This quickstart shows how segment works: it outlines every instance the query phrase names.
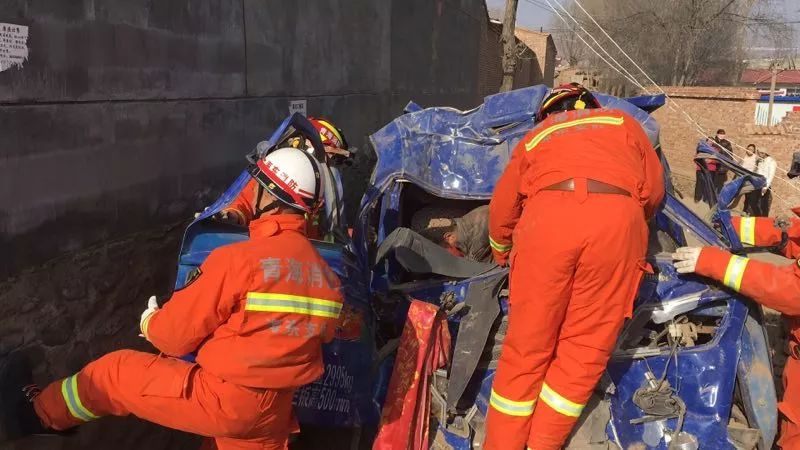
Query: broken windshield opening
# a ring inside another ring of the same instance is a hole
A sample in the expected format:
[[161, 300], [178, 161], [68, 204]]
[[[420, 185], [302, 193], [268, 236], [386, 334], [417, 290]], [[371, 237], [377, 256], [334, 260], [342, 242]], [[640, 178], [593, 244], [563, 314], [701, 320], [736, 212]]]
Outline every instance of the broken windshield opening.
[[668, 353], [673, 345], [680, 349], [699, 347], [712, 343], [722, 322], [727, 314], [729, 306], [727, 300], [714, 301], [684, 313], [678, 313], [665, 322], [660, 314], [660, 310], [656, 308], [644, 308], [639, 311], [627, 327], [619, 341], [618, 349], [614, 356], [627, 356], [642, 357]]

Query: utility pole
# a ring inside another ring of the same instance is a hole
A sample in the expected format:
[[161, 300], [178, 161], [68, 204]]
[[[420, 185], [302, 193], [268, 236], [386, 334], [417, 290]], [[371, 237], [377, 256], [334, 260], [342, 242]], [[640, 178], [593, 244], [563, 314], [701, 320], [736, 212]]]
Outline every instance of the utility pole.
[[779, 72], [779, 65], [778, 61], [774, 61], [771, 65], [772, 72], [771, 79], [771, 83], [769, 99], [768, 111], [768, 115], [767, 126], [772, 126], [772, 122], [774, 103], [775, 92], [777, 79], [777, 76]]
[[506, 0], [506, 2], [501, 41], [503, 49], [502, 65], [503, 77], [500, 92], [506, 92], [512, 90], [517, 59], [517, 54], [515, 34], [515, 24], [518, 4], [518, 0]]

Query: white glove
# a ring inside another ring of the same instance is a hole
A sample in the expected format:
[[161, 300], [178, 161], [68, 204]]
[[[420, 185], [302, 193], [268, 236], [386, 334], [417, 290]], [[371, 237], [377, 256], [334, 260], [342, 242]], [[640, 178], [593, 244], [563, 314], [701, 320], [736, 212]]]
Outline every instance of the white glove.
[[[143, 330], [143, 325], [146, 319], [159, 310], [159, 307], [155, 296], [151, 296], [148, 300], [148, 306], [146, 310], [142, 314], [140, 320], [140, 330]], [[140, 334], [140, 337], [146, 337], [142, 334]]]
[[699, 247], [680, 247], [672, 255], [674, 262], [673, 264], [678, 273], [684, 274], [693, 273], [695, 272], [698, 260], [702, 249]]
[[205, 207], [203, 211], [194, 213], [194, 217], [195, 219], [199, 217], [201, 214], [207, 210], [208, 210], [208, 207]]

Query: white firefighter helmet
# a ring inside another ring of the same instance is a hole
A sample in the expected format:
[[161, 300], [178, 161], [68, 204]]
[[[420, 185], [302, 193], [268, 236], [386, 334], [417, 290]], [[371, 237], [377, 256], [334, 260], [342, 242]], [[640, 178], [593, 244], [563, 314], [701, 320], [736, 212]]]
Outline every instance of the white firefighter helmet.
[[250, 172], [260, 185], [280, 201], [290, 206], [309, 213], [314, 211], [322, 201], [320, 172], [319, 167], [313, 156], [304, 151], [289, 147], [278, 149], [270, 153], [266, 157], [259, 159]]

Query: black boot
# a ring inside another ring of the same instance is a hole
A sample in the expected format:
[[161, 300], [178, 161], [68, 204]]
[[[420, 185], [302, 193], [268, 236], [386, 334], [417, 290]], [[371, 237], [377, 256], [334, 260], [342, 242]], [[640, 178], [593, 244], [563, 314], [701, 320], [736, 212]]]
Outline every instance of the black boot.
[[7, 355], [0, 363], [0, 442], [12, 440], [31, 435], [60, 435], [64, 433], [46, 429], [42, 424], [34, 410], [33, 401], [40, 392], [39, 388], [32, 382], [32, 373], [30, 365], [27, 360], [20, 352]]

